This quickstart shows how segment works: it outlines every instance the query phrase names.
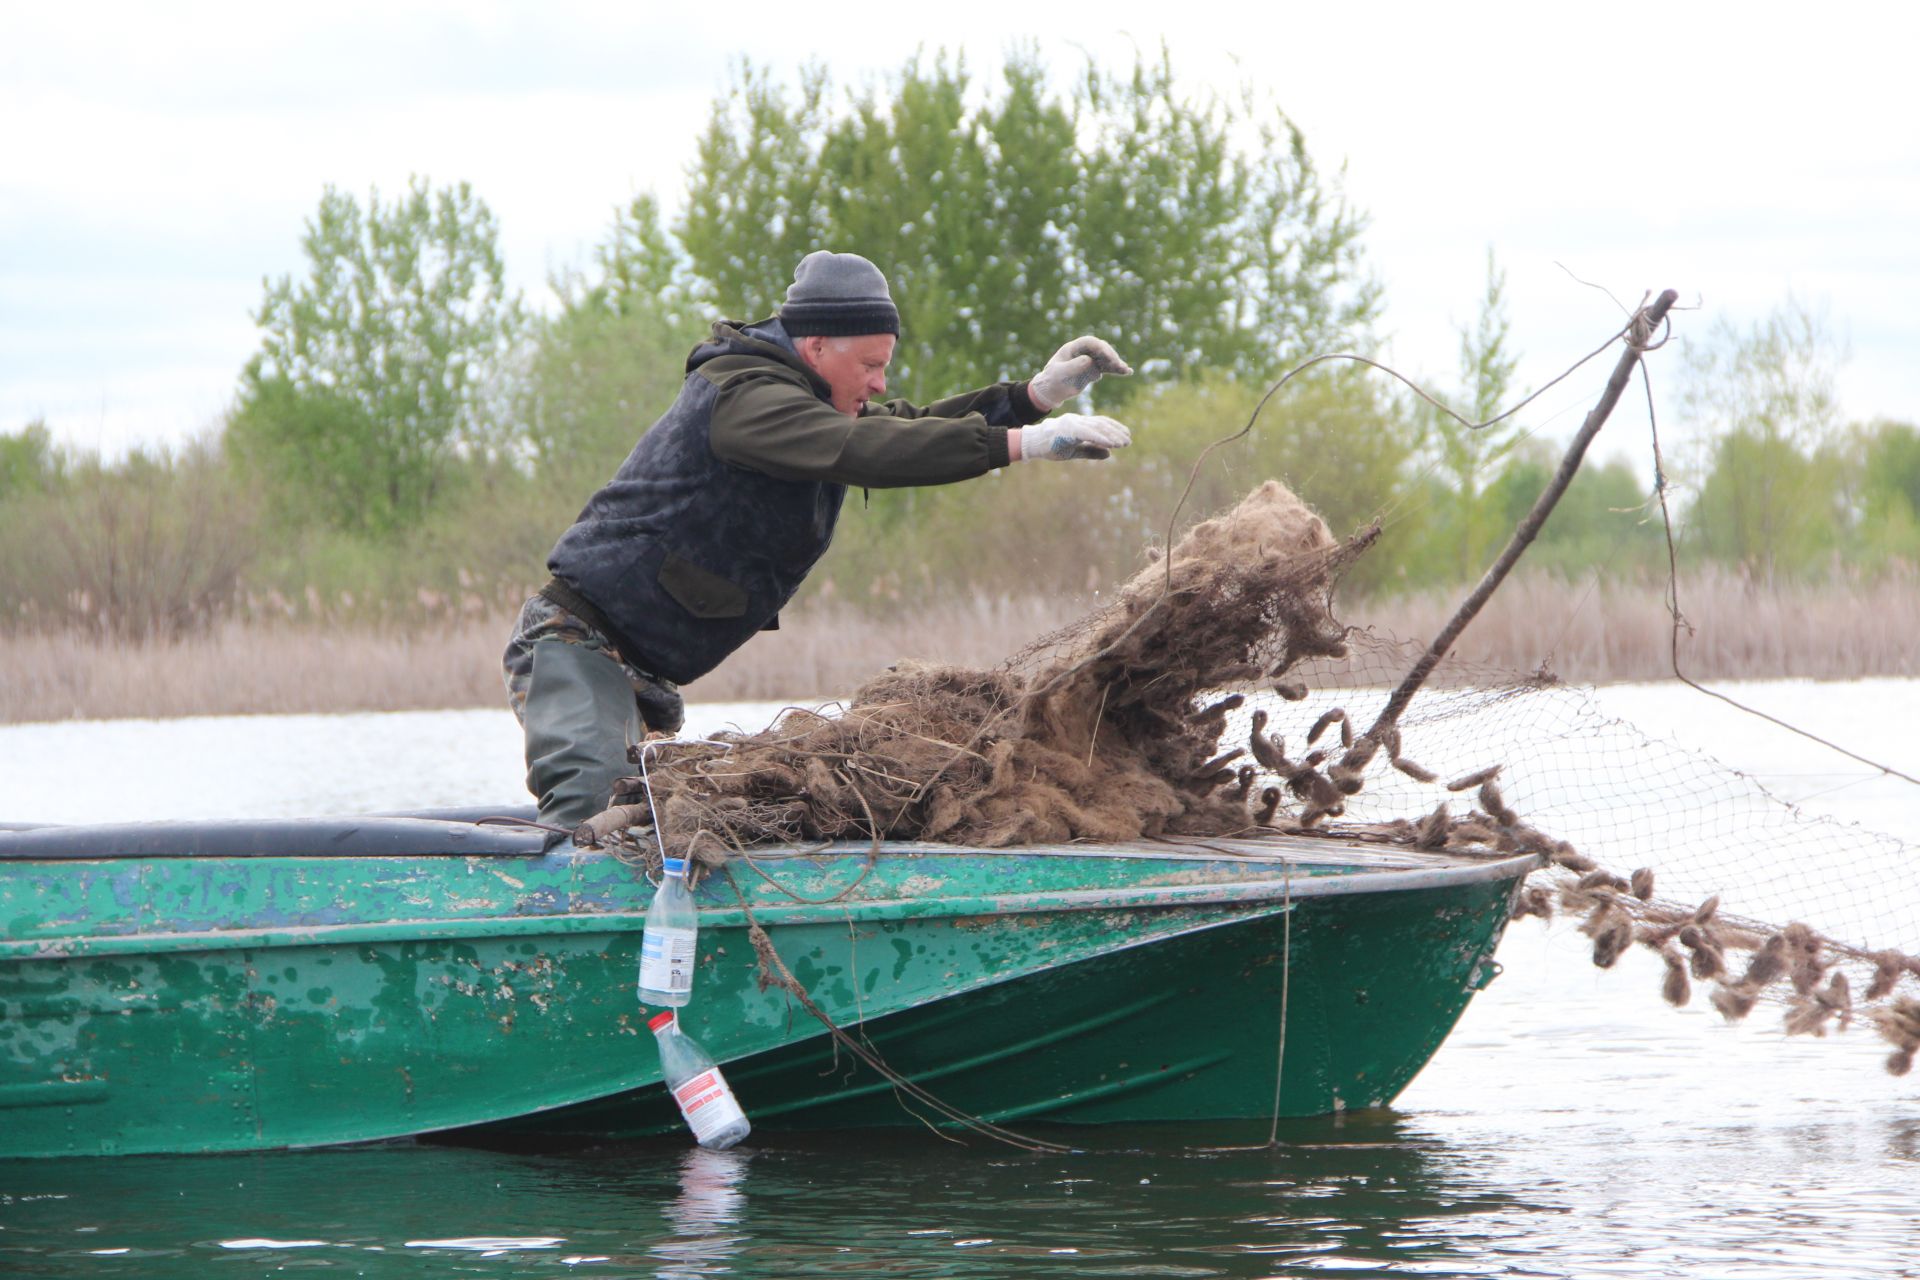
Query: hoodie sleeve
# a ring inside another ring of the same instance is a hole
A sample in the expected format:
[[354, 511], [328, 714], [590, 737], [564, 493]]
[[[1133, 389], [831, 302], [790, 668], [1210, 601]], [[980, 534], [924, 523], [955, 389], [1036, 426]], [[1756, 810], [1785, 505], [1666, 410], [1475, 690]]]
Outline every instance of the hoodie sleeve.
[[991, 424], [1002, 427], [1024, 426], [1044, 419], [1048, 415], [1033, 404], [1028, 394], [1028, 382], [1020, 381], [998, 383], [938, 401], [923, 408], [903, 399], [890, 400], [868, 408], [901, 419], [920, 419], [926, 417], [956, 417], [977, 413]]
[[857, 419], [838, 412], [795, 376], [772, 368], [735, 374], [720, 383], [710, 422], [710, 447], [720, 460], [782, 479], [881, 488], [945, 484], [975, 477], [1009, 463], [1007, 428], [1039, 419], [1021, 383], [1000, 384], [922, 407], [903, 400], [868, 406]]

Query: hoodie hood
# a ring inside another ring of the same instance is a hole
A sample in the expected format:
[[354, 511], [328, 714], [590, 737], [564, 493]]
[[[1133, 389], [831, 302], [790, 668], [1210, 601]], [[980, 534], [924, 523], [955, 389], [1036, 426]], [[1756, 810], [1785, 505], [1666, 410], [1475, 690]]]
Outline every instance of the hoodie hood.
[[775, 317], [750, 324], [722, 320], [715, 323], [708, 338], [692, 350], [686, 363], [686, 372], [690, 374], [709, 361], [725, 356], [748, 355], [775, 361], [801, 374], [817, 397], [831, 403], [831, 388], [799, 355], [792, 339], [779, 319]]

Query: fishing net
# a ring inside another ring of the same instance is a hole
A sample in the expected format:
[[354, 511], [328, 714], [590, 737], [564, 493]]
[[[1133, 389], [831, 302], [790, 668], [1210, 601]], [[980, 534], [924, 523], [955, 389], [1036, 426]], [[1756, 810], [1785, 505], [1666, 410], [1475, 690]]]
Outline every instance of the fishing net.
[[[1710, 755], [1654, 736], [1603, 709], [1594, 689], [1562, 684], [1543, 671], [1521, 675], [1450, 661], [1399, 721], [1401, 735], [1441, 774], [1498, 768], [1498, 795], [1479, 798], [1481, 809], [1445, 826], [1449, 840], [1483, 838], [1482, 827], [1552, 833], [1553, 851], [1516, 900], [1516, 916], [1571, 914], [1591, 940], [1593, 963], [1611, 969], [1631, 947], [1645, 948], [1661, 960], [1660, 994], [1677, 1007], [1702, 998], [1731, 1021], [1745, 1018], [1760, 1004], [1779, 1008], [1788, 1033], [1822, 1035], [1864, 1020], [1895, 1045], [1887, 1069], [1905, 1075], [1920, 1044], [1920, 917], [1912, 887], [1912, 850], [1898, 837], [1802, 811]], [[1250, 703], [1241, 716], [1268, 710], [1277, 724], [1298, 731], [1335, 708], [1362, 722], [1387, 702], [1388, 688], [1418, 657], [1424, 646], [1350, 631], [1346, 658], [1309, 664], [1294, 673], [1312, 690], [1300, 704]], [[1399, 771], [1374, 769], [1345, 805], [1347, 823], [1374, 830], [1435, 821], [1437, 788]]]
[[1763, 1004], [1782, 1008], [1788, 1032], [1819, 1035], [1866, 1020], [1895, 1046], [1887, 1068], [1904, 1075], [1920, 1047], [1920, 948], [1906, 846], [1897, 838], [1799, 813], [1746, 775], [1603, 712], [1592, 690], [1564, 685], [1545, 670], [1513, 674], [1448, 659], [1392, 724], [1379, 723], [1391, 689], [1425, 648], [1336, 620], [1333, 594], [1342, 570], [1372, 542], [1371, 528], [1341, 543], [1286, 487], [1268, 481], [1228, 512], [1198, 524], [1126, 583], [1111, 603], [989, 670], [903, 664], [874, 678], [838, 709], [791, 708], [765, 731], [645, 745], [642, 772], [618, 785], [614, 806], [582, 829], [580, 839], [636, 848], [675, 847], [711, 867], [758, 847], [836, 840], [940, 840], [979, 848], [1176, 836], [1231, 836], [1269, 830], [1473, 853], [1536, 853], [1543, 864], [1515, 898], [1515, 915], [1575, 914], [1602, 968], [1639, 946], [1662, 960], [1661, 995], [1677, 1006], [1701, 997], [1731, 1020]]

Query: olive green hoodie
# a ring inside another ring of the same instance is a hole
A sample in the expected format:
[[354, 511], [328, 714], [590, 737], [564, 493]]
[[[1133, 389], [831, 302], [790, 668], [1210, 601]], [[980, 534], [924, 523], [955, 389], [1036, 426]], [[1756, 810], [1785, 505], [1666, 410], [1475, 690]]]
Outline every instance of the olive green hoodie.
[[680, 684], [696, 679], [776, 618], [830, 542], [847, 486], [882, 487], [947, 483], [977, 476], [1008, 462], [1007, 430], [1041, 418], [1022, 383], [1002, 383], [923, 407], [898, 399], [849, 417], [831, 406], [828, 385], [802, 361], [776, 319], [751, 326], [716, 324], [713, 339], [693, 352], [680, 394], [556, 545], [547, 562], [555, 580], [542, 593], [606, 635], [632, 666]]
[[718, 388], [709, 429], [710, 448], [719, 459], [781, 479], [877, 488], [944, 484], [976, 476], [1009, 464], [1007, 430], [1045, 418], [1029, 399], [1025, 382], [998, 383], [922, 406], [900, 399], [865, 405], [856, 419], [832, 407], [828, 385], [792, 351], [772, 321], [753, 326], [716, 325], [715, 340], [727, 343], [732, 352], [702, 361], [697, 370]]

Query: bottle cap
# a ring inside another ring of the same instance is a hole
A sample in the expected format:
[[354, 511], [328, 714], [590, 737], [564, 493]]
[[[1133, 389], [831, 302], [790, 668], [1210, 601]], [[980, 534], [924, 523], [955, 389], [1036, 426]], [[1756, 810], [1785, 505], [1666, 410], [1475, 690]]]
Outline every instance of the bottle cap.
[[682, 858], [668, 857], [663, 858], [665, 874], [685, 876], [686, 871], [686, 861]]
[[676, 1016], [674, 1010], [667, 1010], [654, 1015], [648, 1022], [649, 1029], [656, 1032], [667, 1026], [674, 1024], [676, 1020]]

